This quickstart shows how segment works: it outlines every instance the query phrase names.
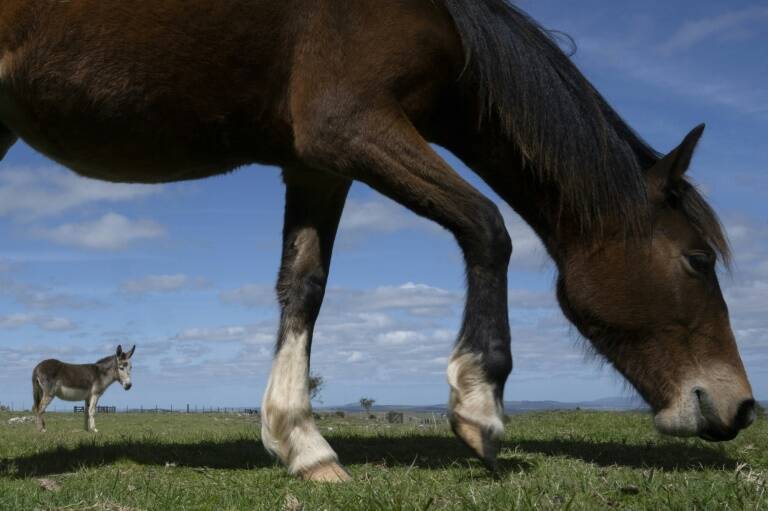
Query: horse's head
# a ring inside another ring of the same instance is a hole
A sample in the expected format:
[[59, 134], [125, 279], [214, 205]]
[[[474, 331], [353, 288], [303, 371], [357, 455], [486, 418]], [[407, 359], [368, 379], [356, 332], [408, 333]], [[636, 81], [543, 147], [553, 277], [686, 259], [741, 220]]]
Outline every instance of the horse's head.
[[131, 376], [132, 364], [130, 360], [134, 353], [135, 349], [135, 344], [128, 352], [124, 352], [121, 345], [118, 345], [116, 352], [117, 368], [116, 366], [117, 376], [119, 381], [126, 391], [132, 387]]
[[597, 243], [590, 241], [569, 252], [560, 265], [561, 273], [558, 285], [558, 297], [564, 312], [599, 353], [605, 356], [634, 386], [654, 410], [656, 427], [662, 433], [680, 436], [697, 435], [708, 440], [729, 440], [755, 420], [754, 400], [729, 322], [728, 310], [722, 295], [715, 270], [718, 258], [728, 261], [728, 246], [716, 216], [698, 193], [683, 177], [703, 129], [703, 125], [690, 133], [678, 147], [646, 172], [652, 224], [646, 235], [630, 237], [619, 235]]

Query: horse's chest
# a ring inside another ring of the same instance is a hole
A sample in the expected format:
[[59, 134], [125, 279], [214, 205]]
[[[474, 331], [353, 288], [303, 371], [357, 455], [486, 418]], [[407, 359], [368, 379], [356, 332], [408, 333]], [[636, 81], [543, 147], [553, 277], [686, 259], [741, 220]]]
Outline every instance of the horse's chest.
[[70, 401], [83, 401], [91, 395], [91, 389], [70, 387], [63, 385], [57, 390], [56, 397], [57, 397], [63, 400]]

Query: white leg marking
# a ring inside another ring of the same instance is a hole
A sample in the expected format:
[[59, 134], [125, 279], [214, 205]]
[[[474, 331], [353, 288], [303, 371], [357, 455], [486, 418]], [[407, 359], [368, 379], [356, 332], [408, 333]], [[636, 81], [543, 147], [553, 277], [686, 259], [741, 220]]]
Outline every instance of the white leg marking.
[[337, 455], [316, 428], [312, 415], [308, 389], [308, 365], [307, 348], [308, 336], [307, 332], [296, 333], [290, 332], [286, 336], [280, 349], [274, 360], [262, 407], [262, 440], [266, 448], [277, 456], [287, 467], [291, 474], [297, 474], [322, 464], [337, 461]]
[[491, 444], [501, 439], [504, 433], [502, 404], [495, 399], [495, 384], [488, 382], [482, 367], [480, 356], [476, 354], [454, 352], [447, 371], [450, 388], [449, 411], [454, 429], [481, 457], [495, 456], [495, 452], [485, 452], [489, 448], [494, 449]]
[[95, 396], [91, 398], [90, 403], [87, 410], [87, 430], [94, 433], [98, 432], [95, 425], [95, 415], [98, 401], [98, 397]]

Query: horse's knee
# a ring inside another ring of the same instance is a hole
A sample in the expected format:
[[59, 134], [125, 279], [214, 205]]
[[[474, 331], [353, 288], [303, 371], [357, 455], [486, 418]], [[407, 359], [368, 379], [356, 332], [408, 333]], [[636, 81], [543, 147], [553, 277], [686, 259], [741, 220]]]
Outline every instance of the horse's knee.
[[310, 319], [316, 317], [319, 312], [324, 297], [327, 278], [327, 274], [320, 266], [308, 272], [299, 271], [282, 274], [278, 281], [277, 287], [278, 301], [285, 311], [294, 316], [306, 317]]
[[472, 220], [473, 232], [464, 235], [464, 240], [459, 240], [464, 245], [471, 264], [478, 264], [484, 267], [500, 267], [506, 269], [512, 254], [512, 243], [503, 218], [498, 206], [490, 200], [486, 200], [479, 205]]
[[290, 308], [287, 312], [312, 319], [318, 314], [324, 296], [327, 279], [327, 272], [323, 264], [321, 240], [317, 231], [311, 228], [302, 228], [286, 237], [282, 263], [277, 283], [278, 300], [283, 309]]

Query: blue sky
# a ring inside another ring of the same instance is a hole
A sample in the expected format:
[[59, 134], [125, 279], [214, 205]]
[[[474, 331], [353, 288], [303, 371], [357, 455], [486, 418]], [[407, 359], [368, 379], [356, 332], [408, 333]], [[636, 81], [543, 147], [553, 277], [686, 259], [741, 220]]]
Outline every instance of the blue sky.
[[[132, 391], [112, 387], [102, 402], [120, 406], [259, 405], [271, 362], [277, 311], [272, 290], [280, 255], [283, 192], [278, 169], [255, 166], [203, 181], [157, 186], [114, 185], [81, 179], [18, 143], [0, 166], [0, 402], [30, 406], [30, 371], [39, 360], [52, 357], [74, 362], [88, 362], [110, 353], [117, 344], [137, 344]], [[544, 25], [570, 33], [579, 47], [574, 61], [638, 132], [662, 152], [673, 148], [696, 123], [708, 124], [690, 173], [722, 216], [735, 250], [735, 271], [721, 277], [737, 338], [757, 397], [768, 399], [768, 171], [768, 7], [763, 3], [731, 1], [625, 2], [537, 0], [520, 4]], [[313, 369], [328, 380], [322, 399], [326, 405], [351, 402], [368, 395], [381, 403], [430, 404], [446, 401], [445, 366], [460, 319], [463, 296], [463, 269], [460, 254], [450, 235], [360, 185], [354, 186], [343, 217], [326, 300], [318, 324], [313, 351]], [[620, 378], [586, 354], [577, 335], [563, 320], [553, 298], [554, 272], [534, 235], [506, 206], [502, 206], [515, 248], [510, 270], [510, 310], [515, 368], [506, 388], [506, 399], [573, 401], [628, 394]], [[455, 158], [443, 151], [450, 163], [479, 188], [494, 196]]]

